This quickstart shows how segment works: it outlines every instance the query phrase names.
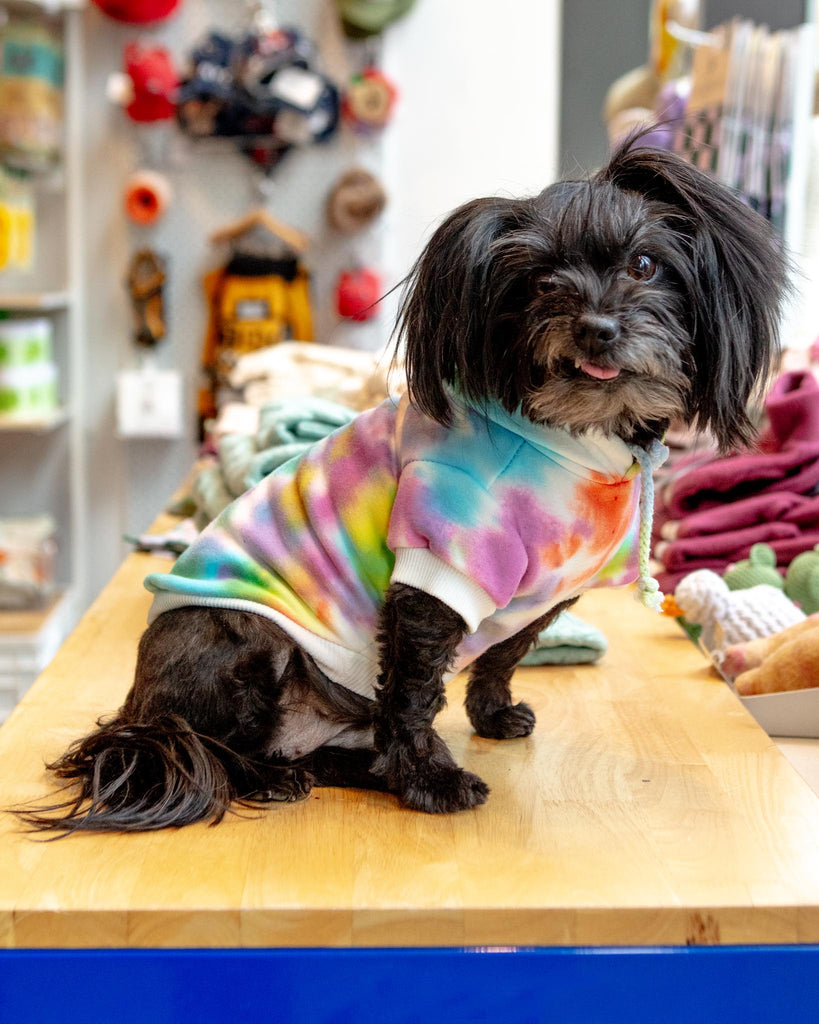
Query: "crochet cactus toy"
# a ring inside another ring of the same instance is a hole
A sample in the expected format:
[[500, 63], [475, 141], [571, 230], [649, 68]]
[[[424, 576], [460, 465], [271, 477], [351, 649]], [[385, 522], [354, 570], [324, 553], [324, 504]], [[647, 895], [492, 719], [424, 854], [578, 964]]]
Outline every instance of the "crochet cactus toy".
[[782, 576], [776, 569], [776, 553], [768, 544], [758, 543], [752, 546], [748, 558], [738, 562], [728, 568], [723, 575], [723, 579], [731, 591], [746, 589], [761, 584], [767, 584], [775, 587], [780, 590], [785, 589], [785, 582]]
[[789, 627], [773, 636], [730, 646], [725, 651], [721, 666], [723, 673], [734, 679], [735, 688], [738, 694], [747, 696], [809, 688], [819, 686], [819, 616], [814, 615]]
[[779, 589], [768, 584], [760, 584], [744, 590], [731, 591], [721, 577], [710, 570], [697, 570], [680, 581], [674, 593], [675, 600], [687, 621], [702, 626], [701, 642], [712, 656], [719, 661], [725, 648], [732, 644], [772, 635], [806, 618], [805, 614]]
[[812, 615], [819, 610], [819, 545], [812, 550], [804, 552], [793, 559], [788, 568], [785, 581], [785, 592], [789, 598], [799, 605], [805, 614]]

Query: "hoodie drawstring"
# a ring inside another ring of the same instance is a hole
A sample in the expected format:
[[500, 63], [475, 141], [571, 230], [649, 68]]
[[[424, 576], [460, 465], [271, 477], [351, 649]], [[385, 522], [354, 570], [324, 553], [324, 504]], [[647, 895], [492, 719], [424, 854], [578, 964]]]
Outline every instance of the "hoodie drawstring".
[[636, 599], [642, 604], [659, 612], [661, 608], [663, 599], [657, 580], [652, 577], [649, 565], [654, 508], [654, 488], [653, 473], [668, 457], [669, 449], [655, 438], [647, 449], [634, 445], [629, 445], [630, 450], [639, 464], [641, 475], [641, 486], [639, 502], [639, 510], [640, 522], [638, 538], [638, 575]]

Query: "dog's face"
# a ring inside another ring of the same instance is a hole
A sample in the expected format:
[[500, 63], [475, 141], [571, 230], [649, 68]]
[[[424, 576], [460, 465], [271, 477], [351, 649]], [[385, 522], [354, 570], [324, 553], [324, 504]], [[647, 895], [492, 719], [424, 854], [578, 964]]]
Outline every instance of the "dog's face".
[[455, 386], [477, 403], [492, 398], [538, 422], [581, 432], [594, 427], [630, 440], [660, 436], [672, 418], [711, 428], [723, 450], [751, 441], [752, 431], [745, 407], [750, 395], [768, 373], [776, 353], [780, 305], [786, 286], [786, 261], [766, 222], [727, 190], [675, 156], [657, 151], [623, 149], [590, 181], [557, 183], [533, 199], [478, 199], [456, 210], [438, 229], [414, 269], [400, 315], [410, 393], [424, 411], [443, 423], [451, 415], [445, 385]]
[[539, 245], [530, 250], [526, 234], [512, 232], [497, 245], [499, 259], [523, 265], [529, 262], [538, 266], [528, 277], [528, 294], [522, 302], [515, 388], [523, 413], [536, 422], [547, 422], [577, 431], [595, 428], [626, 437], [685, 413], [692, 381], [692, 341], [679, 269], [689, 259], [660, 205], [607, 184], [552, 188], [537, 200]]

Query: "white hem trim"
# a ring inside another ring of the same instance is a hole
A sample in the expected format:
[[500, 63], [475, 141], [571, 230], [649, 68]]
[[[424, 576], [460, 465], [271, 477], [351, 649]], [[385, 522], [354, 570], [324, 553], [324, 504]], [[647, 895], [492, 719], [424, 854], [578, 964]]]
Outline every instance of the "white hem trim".
[[182, 594], [157, 590], [148, 615], [149, 626], [160, 614], [184, 607], [214, 607], [255, 613], [271, 619], [314, 659], [319, 668], [333, 681], [365, 697], [374, 698], [378, 671], [378, 654], [375, 646], [364, 652], [354, 651], [319, 636], [296, 623], [274, 609], [253, 601], [235, 598], [223, 598]]
[[463, 617], [470, 633], [476, 632], [482, 621], [497, 610], [497, 606], [488, 593], [464, 573], [448, 564], [426, 548], [398, 548], [395, 553], [396, 559], [390, 583], [400, 583], [412, 586], [439, 599]]

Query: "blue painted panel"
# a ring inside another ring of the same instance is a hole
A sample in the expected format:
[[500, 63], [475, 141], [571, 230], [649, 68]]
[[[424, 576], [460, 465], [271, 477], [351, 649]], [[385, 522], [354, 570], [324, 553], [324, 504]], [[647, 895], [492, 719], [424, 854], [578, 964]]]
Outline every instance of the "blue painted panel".
[[246, 1024], [252, 1022], [315, 1024], [483, 1024], [695, 1024], [700, 1021], [812, 1024], [819, 1019], [819, 946], [796, 947], [464, 950], [184, 950], [0, 951], [0, 1022], [11, 1024], [179, 1024]]

